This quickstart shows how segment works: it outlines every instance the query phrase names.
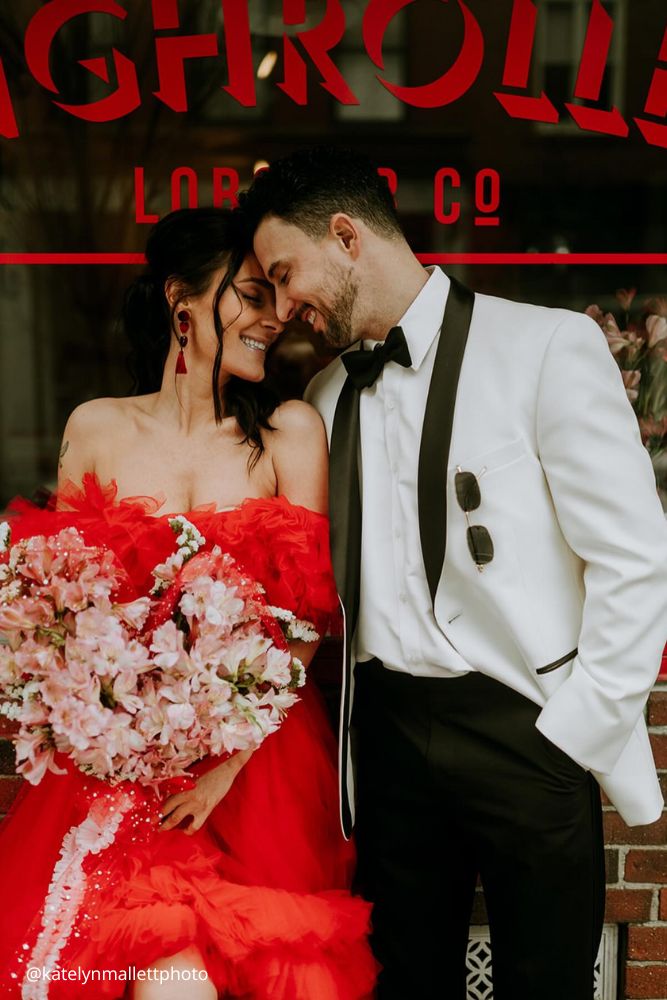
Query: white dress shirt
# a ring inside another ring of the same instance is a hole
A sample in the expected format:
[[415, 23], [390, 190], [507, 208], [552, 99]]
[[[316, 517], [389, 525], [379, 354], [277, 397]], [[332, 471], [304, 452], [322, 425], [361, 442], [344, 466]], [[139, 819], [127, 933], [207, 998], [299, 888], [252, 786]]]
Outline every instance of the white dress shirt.
[[400, 322], [413, 360], [410, 369], [389, 361], [373, 386], [360, 392], [360, 419], [363, 523], [361, 553], [361, 598], [355, 645], [357, 661], [378, 657], [387, 668], [421, 676], [458, 676], [473, 669], [453, 647], [435, 621], [421, 550], [417, 491], [419, 450], [426, 403], [450, 282], [444, 273], [436, 267]]

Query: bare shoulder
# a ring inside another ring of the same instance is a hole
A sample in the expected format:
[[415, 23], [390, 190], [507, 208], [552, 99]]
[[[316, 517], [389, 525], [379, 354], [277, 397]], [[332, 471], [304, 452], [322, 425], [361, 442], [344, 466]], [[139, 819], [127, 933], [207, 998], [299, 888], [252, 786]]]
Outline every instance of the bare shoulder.
[[97, 428], [108, 424], [109, 419], [118, 418], [119, 412], [118, 404], [121, 400], [110, 398], [97, 398], [80, 404], [72, 411], [67, 421], [66, 429], [71, 435], [80, 434], [88, 435]]
[[97, 471], [100, 457], [108, 454], [112, 442], [122, 443], [131, 439], [142, 404], [145, 410], [145, 401], [148, 397], [109, 398], [95, 399], [82, 403], [73, 410], [68, 419], [63, 434], [58, 463], [59, 482], [67, 480], [80, 482], [84, 473]]
[[282, 436], [292, 438], [324, 434], [324, 429], [322, 419], [316, 409], [308, 403], [300, 400], [289, 400], [277, 407], [271, 418], [272, 425]]
[[73, 410], [68, 419], [65, 432], [71, 437], [81, 435], [88, 437], [102, 431], [107, 435], [112, 427], [116, 431], [127, 421], [134, 419], [145, 407], [142, 403], [150, 397], [100, 397], [81, 403]]
[[275, 430], [271, 438], [271, 456], [277, 480], [277, 492], [287, 497], [291, 502], [322, 513], [327, 510], [327, 479], [328, 459], [326, 433], [321, 417], [311, 405], [302, 401], [294, 400], [284, 403], [274, 411], [271, 422]]

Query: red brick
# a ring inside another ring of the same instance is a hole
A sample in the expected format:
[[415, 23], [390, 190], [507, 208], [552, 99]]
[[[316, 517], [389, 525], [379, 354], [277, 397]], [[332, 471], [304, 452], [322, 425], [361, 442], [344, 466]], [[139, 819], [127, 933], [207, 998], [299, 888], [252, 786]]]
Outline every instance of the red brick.
[[612, 848], [605, 849], [606, 882], [609, 885], [619, 882], [620, 859], [619, 850]]
[[653, 896], [653, 889], [612, 889], [607, 890], [606, 911], [606, 921], [613, 923], [641, 922], [650, 919], [651, 904]]
[[663, 771], [658, 774], [660, 783], [663, 796], [667, 802], [667, 772]]
[[667, 997], [667, 965], [655, 965], [637, 966], [629, 964], [626, 970], [626, 987], [625, 994], [626, 1000], [639, 1000], [639, 998], [650, 998]]
[[656, 767], [662, 769], [667, 769], [667, 734], [659, 734], [651, 733], [650, 739], [653, 751]]
[[667, 927], [630, 926], [628, 936], [628, 958], [636, 960], [654, 962], [667, 960]]
[[667, 850], [630, 850], [626, 856], [624, 878], [628, 882], [667, 883]]
[[651, 726], [663, 726], [667, 725], [667, 691], [654, 691], [650, 696], [648, 704], [648, 724]]
[[0, 775], [13, 775], [15, 771], [15, 752], [13, 744], [7, 740], [0, 740]]
[[18, 723], [9, 720], [4, 716], [0, 716], [0, 739], [7, 739], [12, 737], [18, 730]]
[[11, 805], [21, 785], [21, 777], [5, 776], [0, 776], [0, 814], [6, 813]]
[[610, 844], [667, 844], [667, 813], [663, 813], [662, 817], [654, 823], [647, 826], [627, 827], [617, 812], [606, 812], [604, 817], [605, 843]]
[[667, 920], [667, 890], [663, 889], [660, 892], [660, 901], [659, 920]]

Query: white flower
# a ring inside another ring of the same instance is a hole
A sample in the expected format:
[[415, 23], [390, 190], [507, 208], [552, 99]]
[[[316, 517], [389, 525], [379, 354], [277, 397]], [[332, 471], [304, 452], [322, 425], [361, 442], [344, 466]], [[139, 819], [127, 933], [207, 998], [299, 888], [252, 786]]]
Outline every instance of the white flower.
[[306, 673], [305, 668], [300, 658], [294, 657], [292, 661], [292, 666], [291, 670], [292, 674], [292, 686], [299, 688], [304, 686], [306, 682]]
[[292, 676], [291, 670], [292, 664], [289, 652], [281, 650], [273, 646], [266, 652], [266, 666], [260, 678], [264, 681], [270, 683], [277, 687], [289, 686]]
[[222, 581], [214, 581], [208, 576], [201, 576], [192, 581], [184, 593], [180, 603], [180, 609], [189, 622], [195, 617], [211, 625], [224, 630], [231, 628], [244, 608], [244, 602], [236, 596], [236, 586], [229, 587]]
[[269, 606], [268, 609], [272, 616], [278, 620], [290, 623], [296, 620], [296, 616], [289, 610], [274, 606]]
[[10, 545], [11, 533], [11, 529], [9, 524], [6, 520], [0, 523], [0, 552], [8, 551]]
[[304, 620], [300, 620], [295, 618], [293, 622], [289, 624], [287, 638], [290, 640], [299, 640], [305, 642], [316, 642], [320, 637], [318, 633], [310, 622]]
[[300, 640], [306, 642], [312, 642], [317, 641], [320, 637], [314, 628], [313, 624], [309, 621], [297, 619], [296, 615], [290, 611], [276, 606], [269, 606], [268, 609], [274, 618], [281, 623], [285, 635], [288, 640]]

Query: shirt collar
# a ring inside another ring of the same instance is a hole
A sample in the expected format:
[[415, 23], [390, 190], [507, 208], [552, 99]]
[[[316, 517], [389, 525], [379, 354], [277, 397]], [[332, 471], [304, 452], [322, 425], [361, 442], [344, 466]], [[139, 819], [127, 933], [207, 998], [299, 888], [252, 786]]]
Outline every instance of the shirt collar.
[[[450, 280], [439, 267], [428, 267], [429, 276], [427, 281], [399, 321], [397, 325], [402, 328], [409, 348], [412, 362], [410, 367], [414, 370], [418, 370], [442, 326], [445, 305], [449, 292]], [[364, 340], [362, 349], [371, 350], [377, 345], [377, 341]]]

